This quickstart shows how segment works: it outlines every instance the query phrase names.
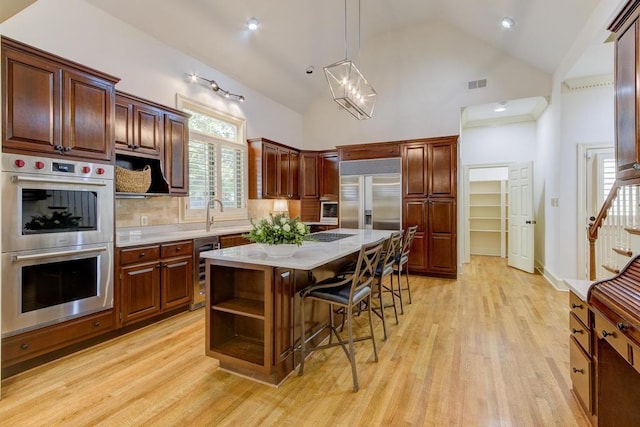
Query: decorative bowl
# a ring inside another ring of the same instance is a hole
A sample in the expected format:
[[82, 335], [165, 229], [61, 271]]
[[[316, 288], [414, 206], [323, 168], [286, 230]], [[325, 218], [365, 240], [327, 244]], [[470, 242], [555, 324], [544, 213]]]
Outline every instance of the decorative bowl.
[[284, 258], [293, 256], [294, 254], [300, 247], [296, 244], [281, 244], [273, 245], [262, 243], [256, 243], [261, 249], [268, 257], [277, 258]]

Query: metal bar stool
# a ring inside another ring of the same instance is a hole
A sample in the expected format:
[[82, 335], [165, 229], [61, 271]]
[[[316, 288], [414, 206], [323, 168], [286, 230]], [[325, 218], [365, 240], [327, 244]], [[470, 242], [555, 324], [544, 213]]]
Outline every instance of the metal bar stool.
[[[358, 391], [359, 387], [356, 365], [354, 342], [372, 339], [375, 362], [378, 358], [371, 313], [371, 286], [374, 279], [375, 268], [378, 264], [385, 238], [372, 243], [361, 245], [355, 270], [353, 274], [338, 275], [309, 286], [300, 291], [300, 304], [299, 308], [301, 325], [301, 361], [298, 375], [303, 376], [305, 359], [311, 351], [333, 347], [340, 345], [351, 363], [354, 391]], [[305, 314], [304, 305], [309, 299], [329, 304], [329, 323], [324, 325], [308, 337], [305, 336]], [[356, 311], [363, 301], [367, 303], [368, 310], [370, 331], [369, 335], [354, 338], [352, 317], [355, 307]], [[347, 319], [348, 338], [345, 342], [335, 326], [334, 317], [334, 306], [343, 308]], [[330, 336], [329, 343], [307, 348], [307, 344], [325, 329], [329, 329]], [[338, 342], [332, 342], [331, 336], [335, 336]]]
[[[387, 338], [387, 330], [384, 309], [393, 307], [396, 323], [399, 323], [397, 310], [395, 300], [395, 296], [393, 281], [394, 272], [393, 265], [402, 248], [402, 231], [396, 231], [385, 241], [380, 258], [380, 260], [375, 270], [375, 280], [372, 287], [372, 297], [378, 300], [378, 304], [372, 306], [372, 312], [382, 319], [384, 336], [385, 341]], [[392, 304], [384, 304], [383, 297], [383, 293], [391, 293]], [[387, 276], [391, 279], [388, 286], [382, 282]]]
[[[408, 261], [412, 243], [417, 229], [417, 225], [414, 225], [407, 228], [404, 236], [401, 253], [396, 258], [394, 264], [394, 274], [397, 274], [398, 284], [397, 296], [399, 297], [400, 303], [401, 314], [404, 314], [402, 292], [406, 290], [408, 293], [410, 305], [412, 301], [409, 279]], [[402, 289], [401, 277], [404, 273], [406, 280], [406, 287]]]

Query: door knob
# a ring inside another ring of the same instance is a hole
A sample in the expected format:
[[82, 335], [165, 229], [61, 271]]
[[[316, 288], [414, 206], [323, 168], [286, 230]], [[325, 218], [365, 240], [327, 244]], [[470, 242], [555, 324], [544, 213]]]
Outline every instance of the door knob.
[[534, 220], [528, 220], [527, 219], [526, 224], [536, 224], [536, 221]]

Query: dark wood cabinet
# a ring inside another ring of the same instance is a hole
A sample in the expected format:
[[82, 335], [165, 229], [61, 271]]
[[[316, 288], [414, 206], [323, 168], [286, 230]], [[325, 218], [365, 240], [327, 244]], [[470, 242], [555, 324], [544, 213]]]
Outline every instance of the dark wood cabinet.
[[160, 165], [160, 171], [152, 171], [162, 176], [167, 183], [161, 187], [167, 187], [170, 194], [180, 196], [188, 194], [188, 124], [189, 114], [145, 100], [119, 91], [116, 95], [115, 108], [115, 151], [118, 158], [139, 159], [153, 159], [152, 165]]
[[220, 248], [226, 248], [230, 247], [243, 245], [252, 243], [251, 241], [243, 237], [241, 233], [235, 233], [237, 234], [219, 235], [219, 242]]
[[427, 271], [430, 273], [448, 275], [455, 277], [457, 270], [457, 263], [456, 200], [449, 198], [447, 199], [431, 199], [427, 201], [427, 231], [426, 236], [427, 258]]
[[328, 151], [320, 153], [319, 158], [320, 163], [319, 176], [319, 198], [323, 200], [339, 201], [339, 156], [337, 151]]
[[457, 210], [456, 206], [457, 182], [457, 136], [444, 137], [414, 140], [405, 142], [402, 147], [403, 224], [405, 228], [414, 225], [419, 225], [412, 247], [409, 263], [409, 271], [454, 278], [457, 274]]
[[638, 16], [639, 12], [638, 2], [634, 1], [627, 4], [614, 22], [610, 25], [609, 30], [616, 33], [615, 50], [615, 94], [616, 128], [616, 179], [628, 179], [640, 177], [640, 151], [638, 147], [640, 131], [640, 122], [639, 118], [640, 110], [637, 81], [640, 77], [638, 66], [639, 34]]
[[299, 199], [299, 151], [265, 138], [248, 139], [249, 149], [249, 199], [263, 199], [278, 198]]
[[274, 271], [274, 290], [273, 294], [274, 306], [273, 310], [274, 320], [273, 325], [274, 331], [273, 346], [273, 357], [275, 368], [279, 373], [275, 376], [279, 378], [283, 378], [294, 369], [294, 330], [291, 326], [295, 322], [294, 296], [295, 292], [294, 285], [294, 269], [276, 268]]
[[2, 38], [2, 54], [3, 134], [3, 149], [8, 152], [19, 152], [49, 156], [63, 155], [76, 158], [111, 162], [113, 157], [114, 87], [118, 79], [10, 39]]
[[301, 199], [317, 199], [320, 195], [319, 191], [320, 169], [318, 152], [312, 151], [301, 151], [299, 159], [299, 169], [300, 173], [299, 186], [299, 194]]
[[193, 241], [180, 241], [167, 243], [118, 249], [120, 289], [118, 293], [121, 297], [121, 324], [127, 325], [149, 318], [169, 310], [181, 307], [187, 307], [191, 301], [193, 286]]
[[188, 118], [184, 116], [173, 113], [165, 113], [164, 118], [164, 174], [169, 185], [169, 190], [171, 194], [175, 194], [188, 195], [188, 143], [189, 133]]
[[397, 142], [383, 142], [377, 143], [357, 144], [337, 147], [340, 161], [386, 158], [400, 157], [400, 144]]

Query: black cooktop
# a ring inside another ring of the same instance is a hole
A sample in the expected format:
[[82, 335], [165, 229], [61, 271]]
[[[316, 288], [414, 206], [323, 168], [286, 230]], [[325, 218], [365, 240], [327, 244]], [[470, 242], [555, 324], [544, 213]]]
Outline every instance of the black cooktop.
[[323, 232], [319, 232], [317, 233], [312, 233], [308, 235], [315, 240], [321, 242], [331, 242], [350, 237], [356, 234], [333, 233]]

